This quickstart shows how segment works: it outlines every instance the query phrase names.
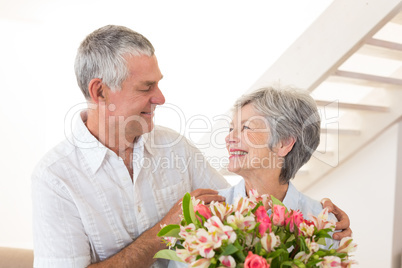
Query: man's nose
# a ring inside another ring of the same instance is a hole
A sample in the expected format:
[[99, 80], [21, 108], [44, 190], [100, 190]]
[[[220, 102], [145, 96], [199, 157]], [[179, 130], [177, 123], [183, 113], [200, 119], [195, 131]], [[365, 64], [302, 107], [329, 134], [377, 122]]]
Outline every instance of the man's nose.
[[162, 92], [159, 87], [157, 87], [154, 96], [152, 96], [150, 100], [152, 104], [161, 105], [163, 105], [165, 102], [165, 98]]

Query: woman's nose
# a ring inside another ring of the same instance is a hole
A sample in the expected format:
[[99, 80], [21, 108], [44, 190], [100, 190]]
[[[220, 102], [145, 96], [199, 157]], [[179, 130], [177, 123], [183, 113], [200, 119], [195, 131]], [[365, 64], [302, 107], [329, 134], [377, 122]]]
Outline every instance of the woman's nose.
[[231, 130], [227, 136], [226, 136], [225, 140], [227, 144], [236, 143], [237, 143], [241, 140], [237, 137], [235, 130]]

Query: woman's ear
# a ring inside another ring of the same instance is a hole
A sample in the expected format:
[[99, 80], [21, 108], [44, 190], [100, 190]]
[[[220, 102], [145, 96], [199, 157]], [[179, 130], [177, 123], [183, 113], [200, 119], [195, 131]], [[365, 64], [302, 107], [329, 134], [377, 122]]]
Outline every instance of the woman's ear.
[[102, 79], [97, 78], [93, 78], [89, 83], [88, 88], [89, 93], [91, 97], [92, 102], [96, 103], [97, 104], [100, 102], [104, 102], [105, 98], [104, 96], [106, 87], [102, 82]]
[[278, 156], [285, 157], [292, 149], [296, 141], [296, 138], [292, 137], [287, 138], [289, 139], [283, 140], [279, 143], [278, 149], [278, 153], [277, 151]]

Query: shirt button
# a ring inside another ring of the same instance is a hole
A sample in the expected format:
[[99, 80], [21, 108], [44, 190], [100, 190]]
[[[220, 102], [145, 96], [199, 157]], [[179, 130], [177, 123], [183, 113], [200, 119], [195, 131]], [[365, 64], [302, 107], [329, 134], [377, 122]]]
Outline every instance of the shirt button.
[[138, 212], [141, 212], [141, 206], [138, 205]]

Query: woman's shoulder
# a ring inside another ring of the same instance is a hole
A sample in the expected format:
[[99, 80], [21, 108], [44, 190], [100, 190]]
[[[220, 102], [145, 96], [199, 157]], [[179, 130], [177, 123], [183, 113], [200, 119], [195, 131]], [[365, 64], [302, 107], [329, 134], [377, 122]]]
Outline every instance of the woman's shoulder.
[[[290, 183], [289, 184], [289, 188], [288, 192], [297, 200], [294, 200], [294, 207], [290, 207], [290, 208], [295, 210], [299, 210], [303, 213], [304, 217], [308, 219], [312, 216], [317, 216], [321, 213], [323, 209], [322, 205], [319, 201], [312, 198], [306, 195], [299, 191]], [[331, 213], [328, 218], [332, 220], [336, 219]]]
[[[292, 187], [293, 195], [296, 195], [298, 199], [298, 203], [297, 208], [291, 208], [293, 209], [297, 209], [301, 211], [305, 219], [311, 220], [313, 216], [317, 217], [322, 211], [323, 209], [322, 204], [318, 201], [300, 192], [299, 192], [293, 185], [288, 188]], [[325, 240], [326, 246], [322, 246], [327, 249], [328, 249], [331, 244], [333, 248], [337, 248], [339, 245], [339, 241], [334, 240], [332, 239], [326, 238]], [[337, 222], [337, 220], [334, 214], [330, 213], [328, 213], [328, 220], [329, 220], [333, 222]], [[331, 237], [332, 236], [333, 232], [330, 232]]]

